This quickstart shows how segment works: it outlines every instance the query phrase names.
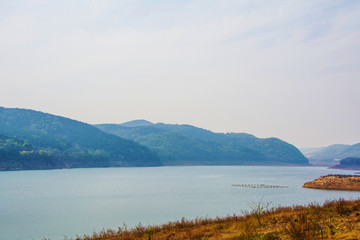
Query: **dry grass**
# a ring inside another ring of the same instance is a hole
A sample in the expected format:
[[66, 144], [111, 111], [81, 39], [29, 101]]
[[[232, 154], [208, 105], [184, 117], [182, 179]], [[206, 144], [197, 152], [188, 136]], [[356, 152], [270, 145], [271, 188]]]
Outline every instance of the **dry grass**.
[[335, 190], [343, 190], [360, 191], [360, 176], [354, 175], [329, 175], [325, 176], [322, 176], [312, 181], [305, 183], [303, 187], [308, 188], [320, 189]]
[[293, 239], [305, 240], [334, 239], [360, 239], [360, 199], [350, 201], [340, 200], [329, 201], [321, 206], [317, 204], [310, 204], [306, 206], [299, 206], [283, 207], [268, 209], [263, 207], [267, 205], [261, 203], [254, 205], [250, 213], [246, 213], [242, 216], [233, 215], [222, 218], [186, 220], [186, 219], [157, 226], [153, 226], [145, 227], [141, 225], [131, 229], [124, 227], [117, 230], [104, 230], [89, 236], [77, 237], [76, 240], [127, 240], [142, 239], [148, 240], [167, 239], [171, 240], [184, 239], [217, 239], [240, 240], [255, 240], [262, 239], [266, 240]]

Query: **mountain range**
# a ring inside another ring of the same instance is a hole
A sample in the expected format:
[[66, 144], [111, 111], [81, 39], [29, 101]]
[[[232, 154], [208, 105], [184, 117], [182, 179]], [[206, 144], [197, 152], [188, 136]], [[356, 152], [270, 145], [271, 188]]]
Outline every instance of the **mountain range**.
[[308, 160], [296, 147], [277, 138], [268, 138], [262, 139], [246, 133], [215, 133], [211, 131], [189, 125], [170, 124], [158, 123], [155, 124], [145, 120], [136, 120], [120, 124], [100, 124], [94, 125], [105, 132], [113, 134], [124, 138], [133, 140], [148, 147], [152, 150], [157, 153], [164, 165], [308, 165]]
[[262, 139], [246, 133], [216, 133], [200, 128], [189, 125], [168, 124], [160, 123], [155, 124], [144, 120], [137, 120], [121, 124], [106, 124], [92, 125], [67, 118], [37, 111], [26, 109], [8, 108], [0, 107], [0, 170], [56, 169], [61, 168], [116, 167], [178, 165], [308, 165], [308, 160], [296, 147], [277, 138], [270, 138]]

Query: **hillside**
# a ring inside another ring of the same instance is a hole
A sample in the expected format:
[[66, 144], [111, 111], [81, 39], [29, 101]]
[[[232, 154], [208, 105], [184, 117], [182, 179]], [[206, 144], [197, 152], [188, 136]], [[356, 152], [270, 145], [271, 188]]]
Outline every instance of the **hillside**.
[[308, 158], [311, 163], [318, 164], [328, 165], [330, 166], [335, 164], [338, 160], [350, 157], [360, 157], [360, 143], [356, 143], [358, 144], [351, 145], [341, 144], [337, 144], [331, 145], [327, 147], [318, 148], [314, 148], [311, 152], [307, 149], [306, 148], [303, 152], [307, 158]]
[[194, 239], [203, 239], [216, 240], [220, 239], [229, 240], [279, 240], [292, 239], [296, 240], [343, 239], [353, 240], [358, 239], [360, 224], [359, 220], [360, 210], [360, 200], [347, 201], [340, 199], [338, 200], [328, 201], [321, 205], [314, 203], [307, 206], [298, 206], [271, 208], [267, 208], [267, 204], [258, 203], [254, 205], [251, 211], [243, 216], [232, 215], [223, 218], [187, 220], [186, 219], [157, 226], [151, 226], [145, 227], [140, 224], [135, 228], [131, 229], [119, 227], [117, 230], [104, 230], [99, 233], [94, 233], [89, 236], [77, 237], [76, 240], [132, 240], [143, 239], [160, 240], [167, 239], [171, 240]]
[[0, 135], [0, 170], [8, 170], [31, 169], [43, 169], [64, 168], [66, 167], [64, 163], [56, 160], [52, 155], [50, 150], [46, 148], [42, 148], [34, 146], [23, 140], [9, 138], [5, 136]]
[[162, 162], [166, 165], [305, 165], [309, 162], [296, 147], [281, 140], [276, 138], [271, 138], [261, 139], [249, 134], [241, 133], [216, 133], [200, 128], [189, 125], [166, 124], [160, 123], [154, 124], [144, 120], [138, 120], [122, 124], [99, 124], [95, 126], [104, 131], [125, 138], [133, 140], [150, 148], [158, 154]]
[[133, 141], [121, 138], [112, 134], [108, 134], [88, 124], [66, 118], [32, 110], [4, 108], [0, 106], [0, 133], [1, 137], [0, 156], [0, 170], [42, 169], [84, 167], [136, 166], [157, 166], [162, 165], [156, 154], [151, 151], [146, 147], [139, 144]]

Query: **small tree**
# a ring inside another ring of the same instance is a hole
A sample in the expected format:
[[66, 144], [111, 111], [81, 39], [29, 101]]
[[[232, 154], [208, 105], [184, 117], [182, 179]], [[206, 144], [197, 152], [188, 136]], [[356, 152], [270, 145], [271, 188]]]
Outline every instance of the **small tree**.
[[253, 201], [249, 204], [250, 209], [251, 209], [250, 213], [255, 216], [255, 217], [257, 220], [259, 225], [261, 225], [261, 217], [265, 210], [266, 211], [267, 211], [269, 207], [269, 206], [273, 203], [269, 202], [264, 203], [263, 200], [263, 196], [258, 203]]

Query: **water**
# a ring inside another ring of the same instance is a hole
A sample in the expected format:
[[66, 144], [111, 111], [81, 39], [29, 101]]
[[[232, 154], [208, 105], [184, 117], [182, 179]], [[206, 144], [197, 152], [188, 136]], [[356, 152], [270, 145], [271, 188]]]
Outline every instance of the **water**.
[[[333, 174], [353, 174], [353, 171], [333, 170], [317, 167], [265, 167], [243, 166], [202, 166], [200, 167], [121, 168], [73, 169], [57, 170], [4, 172], [0, 172], [0, 239], [40, 239], [44, 238], [59, 239], [87, 234], [109, 228], [116, 229], [125, 223], [131, 227], [139, 224], [152, 225], [178, 220], [182, 218], [193, 219], [197, 217], [210, 217], [240, 214], [244, 210], [249, 210], [251, 202], [272, 202], [272, 206], [282, 206], [315, 202], [322, 203], [326, 200], [337, 199], [341, 197], [347, 199], [355, 199], [360, 197], [360, 192], [315, 190], [302, 188], [303, 184], [322, 175]], [[285, 185], [289, 188], [241, 188], [232, 186], [232, 184], [264, 184]]]

